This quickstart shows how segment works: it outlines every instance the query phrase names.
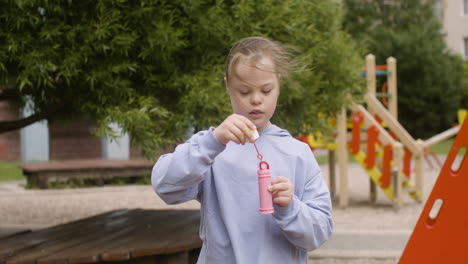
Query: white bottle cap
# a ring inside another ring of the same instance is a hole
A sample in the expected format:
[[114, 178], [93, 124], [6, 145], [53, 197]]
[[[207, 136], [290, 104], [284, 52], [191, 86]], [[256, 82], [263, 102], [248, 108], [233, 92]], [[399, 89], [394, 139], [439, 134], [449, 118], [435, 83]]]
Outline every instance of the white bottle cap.
[[251, 131], [253, 135], [253, 139], [255, 140], [259, 138], [259, 134], [257, 130], [255, 129], [250, 129], [250, 131]]

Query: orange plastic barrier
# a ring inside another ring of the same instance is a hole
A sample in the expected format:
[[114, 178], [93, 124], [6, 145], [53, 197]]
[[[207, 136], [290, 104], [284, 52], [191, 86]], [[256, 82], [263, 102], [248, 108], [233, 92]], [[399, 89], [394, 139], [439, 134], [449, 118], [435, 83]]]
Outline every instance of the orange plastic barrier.
[[[388, 66], [387, 68], [387, 65], [376, 65], [375, 68], [375, 70], [387, 70]], [[363, 70], [366, 70], [366, 67], [363, 67]]]
[[406, 178], [410, 179], [411, 171], [411, 164], [412, 154], [405, 146], [404, 151], [404, 157], [403, 174], [404, 174]]
[[351, 154], [356, 154], [360, 149], [360, 137], [361, 123], [363, 122], [364, 118], [363, 114], [359, 111], [358, 111], [352, 114], [352, 124], [353, 122], [352, 130]]
[[[468, 157], [468, 122], [464, 122], [447, 158], [442, 168], [436, 183], [431, 194], [428, 199], [407, 245], [400, 259], [400, 264], [408, 264], [421, 263], [428, 264], [451, 263], [468, 263]], [[463, 158], [457, 155], [463, 147], [465, 151]], [[457, 157], [461, 159], [460, 163], [455, 162]]]
[[379, 132], [378, 128], [377, 127], [373, 125], [368, 128], [368, 135], [367, 152], [367, 156], [365, 160], [366, 166], [367, 169], [371, 169], [376, 166], [375, 165], [376, 155], [375, 155], [376, 150], [375, 146], [377, 143]]
[[308, 144], [311, 150], [314, 151], [314, 148], [313, 148], [309, 145], [308, 138], [307, 136], [301, 135], [297, 137], [298, 141], [299, 139], [300, 141], [305, 143]]
[[430, 155], [436, 162], [439, 168], [443, 167], [442, 166], [442, 163], [435, 153], [428, 148], [425, 148], [423, 152], [424, 157], [429, 166], [431, 170], [435, 168], [434, 167], [432, 163], [429, 158]]

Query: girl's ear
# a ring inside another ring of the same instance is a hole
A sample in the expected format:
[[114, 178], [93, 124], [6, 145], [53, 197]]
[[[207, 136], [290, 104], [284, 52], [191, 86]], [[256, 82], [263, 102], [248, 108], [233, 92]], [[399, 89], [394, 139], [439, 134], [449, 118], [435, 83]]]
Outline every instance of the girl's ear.
[[227, 78], [228, 77], [224, 76], [224, 82], [227, 93], [229, 89], [228, 90], [228, 85]]
[[[277, 75], [278, 77], [278, 87], [281, 88], [281, 74], [278, 73]], [[281, 92], [281, 89], [279, 89], [278, 94], [278, 96]]]

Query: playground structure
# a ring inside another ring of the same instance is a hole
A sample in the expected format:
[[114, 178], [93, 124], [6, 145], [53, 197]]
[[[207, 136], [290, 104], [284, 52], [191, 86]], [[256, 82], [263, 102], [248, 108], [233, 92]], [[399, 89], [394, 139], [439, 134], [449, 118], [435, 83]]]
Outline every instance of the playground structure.
[[[330, 175], [330, 191], [333, 198], [336, 194], [335, 151], [338, 151], [339, 183], [339, 205], [343, 208], [347, 207], [349, 202], [348, 193], [348, 150], [353, 157], [366, 171], [370, 178], [370, 200], [374, 202], [377, 197], [377, 189], [378, 185], [397, 208], [403, 205], [403, 192], [407, 192], [416, 201], [421, 202], [423, 195], [423, 160], [429, 161], [426, 156], [430, 153], [428, 147], [457, 134], [466, 114], [466, 110], [458, 113], [459, 125], [449, 129], [424, 141], [420, 139], [416, 140], [410, 135], [398, 121], [396, 59], [392, 57], [387, 59], [387, 65], [375, 66], [375, 56], [369, 53], [366, 57], [366, 65], [365, 72], [361, 75], [366, 77], [368, 92], [365, 96], [365, 102], [366, 106], [357, 104], [351, 105], [348, 109], [343, 108], [337, 120], [337, 144], [333, 142], [324, 143], [319, 137], [315, 138], [310, 135], [301, 137], [302, 141], [307, 142], [313, 148], [328, 148]], [[376, 93], [376, 76], [386, 76], [387, 80], [382, 86], [382, 92]], [[347, 110], [352, 112], [350, 122], [347, 122]], [[351, 128], [351, 138], [348, 137], [348, 128]], [[414, 158], [414, 170], [410, 167]], [[437, 162], [441, 165], [436, 156], [434, 156]], [[413, 171], [414, 177], [410, 177]]]
[[[349, 109], [353, 111], [352, 118], [352, 136], [350, 152], [356, 160], [366, 170], [370, 177], [370, 199], [375, 202], [377, 195], [376, 186], [380, 187], [389, 198], [398, 206], [402, 206], [402, 190], [404, 181], [412, 197], [420, 202], [422, 191], [422, 165], [423, 149], [421, 141], [414, 140], [411, 136], [398, 122], [397, 91], [396, 59], [392, 57], [388, 58], [386, 67], [381, 66], [376, 70], [375, 55], [369, 54], [366, 58], [366, 68], [365, 75], [367, 82], [368, 93], [364, 96], [367, 108], [362, 105], [351, 105]], [[346, 109], [343, 109], [338, 119], [338, 146], [340, 185], [339, 205], [343, 208], [348, 206], [348, 180], [347, 169], [348, 157], [346, 115]], [[376, 97], [376, 75], [387, 76], [388, 93], [381, 92], [381, 97], [387, 99], [388, 110]], [[411, 160], [410, 156], [414, 156], [416, 169], [414, 187], [410, 180], [410, 166]], [[366, 151], [361, 150], [361, 130], [367, 131], [367, 142]], [[403, 177], [404, 170], [407, 176], [405, 181]], [[384, 127], [385, 125], [389, 130], [388, 132]], [[336, 176], [330, 174], [331, 178]], [[404, 159], [404, 150], [406, 154]]]
[[[466, 197], [466, 191], [468, 187], [468, 121], [458, 127], [460, 132], [456, 138], [438, 177], [431, 193], [428, 198], [404, 251], [399, 261], [400, 264], [413, 263], [468, 263], [468, 251], [465, 249], [468, 244], [468, 230], [466, 227], [468, 220]], [[464, 114], [466, 118], [466, 112]]]

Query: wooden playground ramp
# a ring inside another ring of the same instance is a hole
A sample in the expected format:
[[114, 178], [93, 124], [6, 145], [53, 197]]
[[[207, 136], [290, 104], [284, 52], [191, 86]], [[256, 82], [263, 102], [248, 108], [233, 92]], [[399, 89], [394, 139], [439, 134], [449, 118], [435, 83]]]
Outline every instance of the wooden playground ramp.
[[150, 210], [135, 209], [131, 210], [118, 210], [43, 229], [11, 235], [0, 239], [0, 264], [55, 264], [62, 263], [66, 264], [79, 263], [146, 263], [196, 263], [202, 243], [199, 237], [199, 231], [200, 215], [199, 210]]

